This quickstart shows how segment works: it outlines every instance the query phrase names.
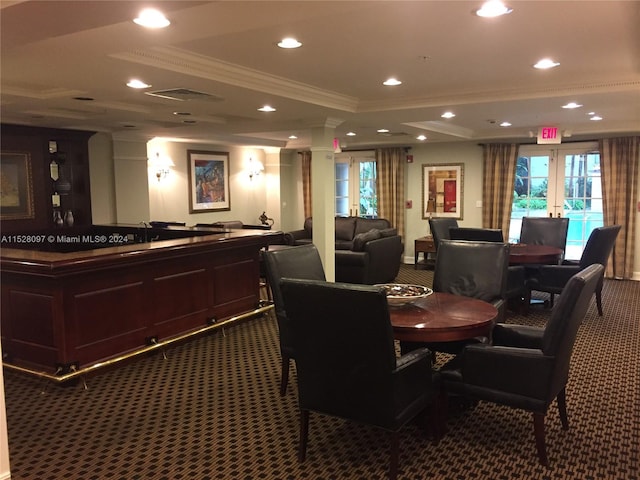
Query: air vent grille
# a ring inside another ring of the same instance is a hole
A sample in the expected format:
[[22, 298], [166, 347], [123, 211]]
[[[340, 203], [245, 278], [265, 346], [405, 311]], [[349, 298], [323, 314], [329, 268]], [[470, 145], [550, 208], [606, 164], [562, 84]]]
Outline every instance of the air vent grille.
[[203, 101], [222, 101], [223, 98], [215, 95], [186, 88], [172, 88], [174, 89], [159, 90], [155, 91], [145, 92], [146, 95], [169, 99], [180, 101], [196, 100]]

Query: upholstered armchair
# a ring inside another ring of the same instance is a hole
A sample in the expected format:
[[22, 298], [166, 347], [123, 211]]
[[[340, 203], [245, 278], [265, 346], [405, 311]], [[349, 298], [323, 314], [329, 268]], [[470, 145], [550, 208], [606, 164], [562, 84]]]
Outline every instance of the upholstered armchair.
[[533, 245], [546, 245], [561, 248], [564, 252], [566, 248], [567, 236], [568, 232], [569, 218], [537, 217], [523, 217], [522, 220], [520, 237], [519, 242], [524, 244]]
[[436, 251], [436, 256], [437, 254], [440, 242], [445, 239], [450, 239], [449, 228], [457, 228], [458, 226], [457, 220], [452, 218], [445, 217], [443, 218], [430, 218], [429, 221], [430, 230], [433, 238]]
[[507, 324], [499, 324], [493, 329], [493, 344], [479, 344], [467, 345], [460, 354], [440, 369], [446, 392], [467, 396], [532, 412], [536, 443], [540, 464], [548, 465], [545, 439], [544, 422], [548, 407], [556, 398], [563, 429], [569, 428], [566, 410], [566, 388], [572, 351], [579, 327], [584, 317], [597, 284], [603, 273], [603, 265], [594, 264], [576, 274], [570, 279], [544, 328]]
[[[509, 248], [508, 244], [493, 242], [476, 242], [446, 239], [441, 241], [435, 265], [433, 284], [433, 291], [442, 292], [479, 299], [493, 304], [499, 312], [495, 322], [504, 321], [506, 307], [505, 297], [508, 274]], [[423, 344], [416, 344], [409, 342], [401, 342], [401, 348], [403, 352], [419, 346], [425, 346], [434, 352], [457, 353], [469, 342], [454, 341]], [[471, 340], [473, 342], [490, 340], [485, 338]]]
[[437, 398], [439, 391], [437, 384], [438, 373], [433, 372], [427, 349], [419, 349], [397, 358], [386, 296], [382, 288], [372, 286], [293, 279], [282, 279], [281, 289], [292, 331], [296, 355], [300, 424], [299, 462], [305, 461], [310, 412], [316, 412], [378, 427], [390, 432], [390, 456], [389, 479], [396, 479], [399, 457], [399, 429], [427, 408], [432, 412], [432, 420], [437, 426], [438, 420]]
[[[621, 227], [620, 225], [609, 226], [596, 228], [591, 232], [579, 261], [564, 260], [561, 265], [541, 265], [534, 274], [527, 279], [527, 289], [532, 290], [550, 293], [550, 304], [553, 308], [554, 294], [561, 294], [570, 278], [579, 271], [593, 264], [600, 264], [606, 267], [616, 239]], [[602, 292], [604, 276], [604, 272], [597, 285], [595, 291], [597, 307], [599, 315], [603, 316], [602, 303]]]
[[290, 362], [296, 357], [291, 336], [286, 307], [280, 288], [280, 280], [285, 277], [292, 278], [320, 280], [325, 280], [325, 275], [321, 259], [315, 245], [296, 246], [272, 251], [268, 250], [263, 252], [263, 259], [268, 286], [271, 290], [279, 332], [281, 359], [281, 373], [280, 394], [285, 395], [288, 383]]

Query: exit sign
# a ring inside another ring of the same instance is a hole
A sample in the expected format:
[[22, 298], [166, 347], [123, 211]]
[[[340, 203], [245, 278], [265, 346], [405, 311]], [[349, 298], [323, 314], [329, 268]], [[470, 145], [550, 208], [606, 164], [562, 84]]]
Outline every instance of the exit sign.
[[557, 127], [540, 127], [537, 138], [537, 144], [561, 144], [561, 135]]

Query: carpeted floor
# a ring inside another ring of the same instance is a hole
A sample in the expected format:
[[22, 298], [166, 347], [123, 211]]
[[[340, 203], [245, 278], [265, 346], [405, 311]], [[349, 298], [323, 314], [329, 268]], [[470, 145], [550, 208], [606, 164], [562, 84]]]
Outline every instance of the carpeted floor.
[[[87, 390], [81, 383], [64, 389], [5, 369], [5, 384], [12, 480], [75, 479], [169, 480], [350, 479], [385, 479], [388, 463], [387, 436], [379, 430], [318, 415], [311, 416], [310, 437], [306, 463], [297, 463], [298, 419], [295, 375], [285, 398], [278, 396], [279, 360], [276, 320], [270, 315], [166, 350], [166, 359], [159, 353], [87, 379]], [[549, 468], [538, 465], [530, 414], [483, 402], [474, 409], [449, 418], [447, 437], [434, 446], [414, 424], [401, 431], [400, 480], [445, 479], [574, 479], [639, 480], [640, 447], [640, 282], [607, 281], [604, 292], [605, 317], [599, 318], [593, 302], [577, 339], [567, 393], [570, 431], [562, 431], [554, 404], [546, 418]], [[398, 281], [430, 285], [432, 272], [403, 266]], [[509, 322], [543, 326], [550, 312], [537, 307], [526, 317], [510, 315]]]

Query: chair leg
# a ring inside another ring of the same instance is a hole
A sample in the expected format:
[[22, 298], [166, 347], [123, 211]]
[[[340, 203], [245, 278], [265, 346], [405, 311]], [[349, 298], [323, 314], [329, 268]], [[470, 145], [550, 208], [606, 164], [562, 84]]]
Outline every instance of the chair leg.
[[562, 425], [564, 430], [568, 430], [569, 428], [567, 412], [566, 407], [566, 390], [563, 388], [560, 392], [557, 397], [557, 403], [560, 417]]
[[304, 410], [300, 409], [300, 421], [299, 444], [298, 459], [300, 463], [304, 462], [306, 456], [306, 452], [308, 437], [309, 417], [310, 413], [309, 410]]
[[281, 373], [280, 396], [284, 396], [286, 393], [288, 382], [289, 374], [290, 358], [287, 356], [282, 356]]
[[534, 432], [539, 461], [542, 465], [547, 466], [548, 464], [548, 460], [546, 452], [545, 435], [545, 428], [544, 424], [545, 414], [537, 413], [533, 413]]
[[398, 471], [399, 457], [399, 432], [395, 431], [390, 433], [390, 454], [389, 477], [388, 475], [389, 480], [396, 480]]
[[602, 299], [602, 292], [601, 288], [599, 288], [595, 290], [597, 308], [599, 316], [603, 316]]

